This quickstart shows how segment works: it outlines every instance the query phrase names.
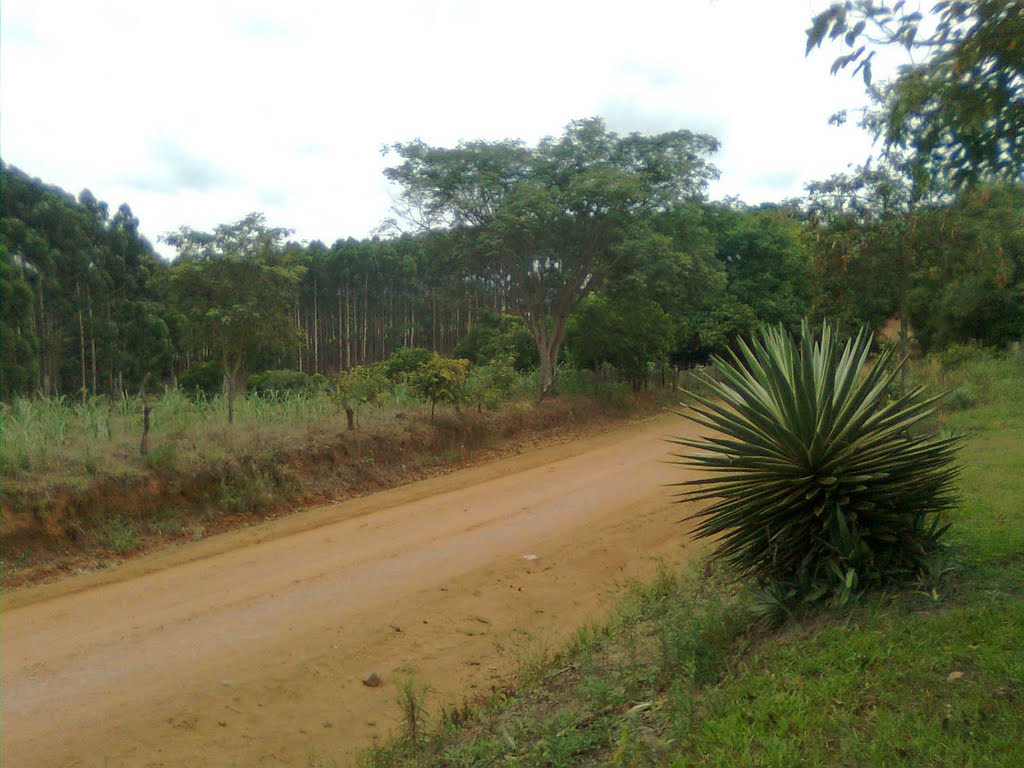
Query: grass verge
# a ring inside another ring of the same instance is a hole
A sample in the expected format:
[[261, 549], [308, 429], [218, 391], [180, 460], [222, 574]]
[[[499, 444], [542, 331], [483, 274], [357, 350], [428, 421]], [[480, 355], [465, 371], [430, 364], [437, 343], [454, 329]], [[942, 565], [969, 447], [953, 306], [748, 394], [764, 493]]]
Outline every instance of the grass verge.
[[970, 361], [953, 371], [925, 365], [917, 373], [947, 388], [964, 387], [972, 396], [939, 414], [937, 427], [964, 435], [962, 501], [951, 534], [956, 563], [943, 563], [930, 578], [901, 591], [871, 594], [845, 610], [817, 610], [795, 617], [776, 630], [763, 627], [755, 598], [746, 589], [705, 573], [663, 574], [654, 583], [636, 587], [605, 624], [581, 630], [566, 650], [525, 667], [514, 689], [439, 712], [427, 732], [403, 736], [364, 755], [365, 766], [655, 766], [942, 766], [1014, 767], [1024, 765], [1024, 474], [1024, 358]]

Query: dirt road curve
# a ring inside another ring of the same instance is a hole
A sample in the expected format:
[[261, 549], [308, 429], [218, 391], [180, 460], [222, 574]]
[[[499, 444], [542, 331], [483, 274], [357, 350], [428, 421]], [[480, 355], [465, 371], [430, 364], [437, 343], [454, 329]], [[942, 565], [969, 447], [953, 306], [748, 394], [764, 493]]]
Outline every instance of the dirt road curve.
[[[395, 682], [410, 672], [435, 689], [433, 704], [488, 690], [509, 676], [525, 656], [562, 642], [580, 624], [600, 617], [630, 578], [651, 573], [656, 557], [675, 563], [689, 556], [680, 514], [665, 483], [681, 479], [683, 471], [662, 461], [673, 447], [658, 438], [691, 430], [680, 418], [665, 416], [596, 437], [544, 449], [349, 502], [330, 505], [136, 561], [117, 570], [5, 595], [2, 622], [2, 766], [307, 766], [312, 755], [346, 765], [359, 748], [387, 734], [396, 720]], [[381, 688], [367, 688], [360, 680], [374, 670], [385, 680]]]

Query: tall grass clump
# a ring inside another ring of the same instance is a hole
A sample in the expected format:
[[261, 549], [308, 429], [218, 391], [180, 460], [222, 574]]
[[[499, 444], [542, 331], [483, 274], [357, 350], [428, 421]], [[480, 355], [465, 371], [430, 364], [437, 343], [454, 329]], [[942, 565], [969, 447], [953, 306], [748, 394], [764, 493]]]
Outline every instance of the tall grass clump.
[[710, 396], [692, 394], [696, 404], [684, 415], [712, 432], [703, 438], [674, 440], [691, 451], [678, 455], [681, 464], [702, 470], [702, 477], [681, 483], [681, 501], [713, 501], [689, 518], [697, 521], [695, 536], [716, 541], [712, 557], [725, 562], [738, 576], [753, 576], [782, 601], [830, 599], [841, 604], [865, 588], [929, 570], [946, 529], [939, 520], [954, 502], [956, 439], [916, 434], [912, 428], [931, 415], [940, 396], [929, 396], [922, 387], [892, 395], [900, 367], [894, 364], [894, 348], [885, 349], [868, 369], [871, 337], [864, 329], [855, 338], [840, 341], [830, 324], [823, 324], [819, 338], [805, 321], [797, 343], [780, 328], [765, 328], [749, 342], [738, 342], [739, 354], [713, 360], [720, 380], [705, 379]]

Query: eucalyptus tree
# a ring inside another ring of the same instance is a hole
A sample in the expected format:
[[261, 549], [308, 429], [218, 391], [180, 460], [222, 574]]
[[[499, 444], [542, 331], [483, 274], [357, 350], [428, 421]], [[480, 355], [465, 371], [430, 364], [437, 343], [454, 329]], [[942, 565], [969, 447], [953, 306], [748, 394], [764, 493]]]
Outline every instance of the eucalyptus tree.
[[39, 276], [20, 253], [10, 253], [0, 242], [0, 396], [7, 398], [31, 393], [37, 387], [39, 372], [39, 340], [35, 326], [33, 308], [34, 301], [33, 282]]
[[596, 289], [617, 263], [630, 256], [622, 247], [633, 224], [651, 212], [666, 210], [686, 200], [701, 198], [717, 171], [705, 158], [719, 147], [715, 138], [683, 130], [648, 136], [635, 133], [622, 136], [608, 130], [602, 120], [595, 118], [570, 122], [562, 136], [545, 138], [535, 146], [512, 140], [463, 142], [452, 148], [430, 146], [420, 141], [392, 145], [401, 162], [384, 173], [401, 187], [401, 214], [416, 227], [457, 232], [471, 257], [472, 272], [508, 298], [507, 310], [523, 318], [533, 337], [540, 359], [539, 398], [554, 391], [556, 362], [566, 335], [568, 319], [584, 297]]
[[[30, 387], [24, 376], [8, 377], [4, 381], [18, 381], [15, 391], [39, 390], [47, 395], [76, 391], [83, 395], [122, 391], [129, 365], [123, 328], [134, 312], [134, 302], [153, 302], [153, 278], [165, 269], [138, 230], [138, 222], [125, 204], [111, 218], [107, 206], [86, 189], [77, 198], [3, 163], [0, 170], [0, 245], [8, 253], [4, 279], [11, 292], [10, 303], [5, 300], [4, 313], [11, 323], [4, 351], [18, 357], [35, 380]], [[4, 397], [15, 393], [4, 384]]]

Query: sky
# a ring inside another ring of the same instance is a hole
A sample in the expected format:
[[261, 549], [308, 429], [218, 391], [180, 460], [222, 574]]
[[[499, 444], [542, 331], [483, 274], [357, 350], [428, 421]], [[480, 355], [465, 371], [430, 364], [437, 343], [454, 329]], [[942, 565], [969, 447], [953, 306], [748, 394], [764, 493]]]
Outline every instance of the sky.
[[723, 146], [712, 159], [722, 174], [709, 190], [712, 198], [735, 196], [752, 205], [801, 195], [804, 184], [863, 162], [873, 150], [870, 137], [854, 124], [829, 126], [829, 115], [866, 104], [863, 85], [846, 75], [829, 76], [833, 48], [804, 57], [806, 28], [812, 15], [829, 4], [819, 0], [586, 0], [491, 0], [336, 0], [198, 0], [155, 3], [130, 0], [5, 0], [0, 8], [0, 154], [5, 162], [74, 194], [87, 187], [113, 210], [126, 201], [141, 221], [141, 230], [165, 256], [173, 253], [157, 237], [184, 225], [204, 231], [261, 210], [270, 225], [292, 228], [296, 239], [325, 241], [370, 235], [389, 215], [397, 192], [381, 174], [396, 158], [382, 155], [382, 146], [417, 139], [447, 147], [463, 140], [519, 138], [531, 143], [560, 131], [573, 119], [601, 115], [613, 131], [651, 133], [684, 129], [715, 135]]

